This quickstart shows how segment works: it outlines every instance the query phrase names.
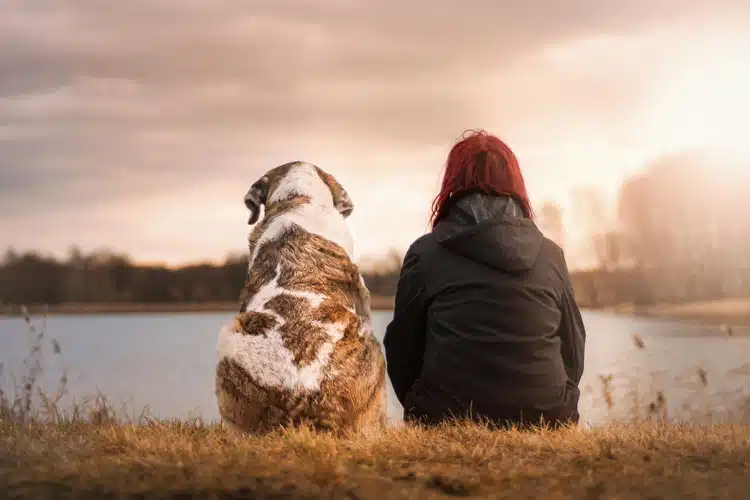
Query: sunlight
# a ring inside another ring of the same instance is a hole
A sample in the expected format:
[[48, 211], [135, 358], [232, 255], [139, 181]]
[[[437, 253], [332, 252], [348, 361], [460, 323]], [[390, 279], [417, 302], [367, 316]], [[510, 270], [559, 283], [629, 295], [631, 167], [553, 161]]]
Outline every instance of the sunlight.
[[735, 46], [730, 49], [714, 47], [705, 50], [709, 53], [723, 53], [723, 58], [696, 57], [690, 65], [668, 76], [660, 91], [656, 92], [643, 120], [642, 138], [654, 151], [669, 152], [697, 148], [714, 151], [728, 157], [733, 157], [735, 161], [722, 162], [723, 168], [735, 171], [744, 171], [746, 167], [738, 160], [750, 158], [746, 131], [750, 108], [750, 69], [737, 52], [739, 47]]

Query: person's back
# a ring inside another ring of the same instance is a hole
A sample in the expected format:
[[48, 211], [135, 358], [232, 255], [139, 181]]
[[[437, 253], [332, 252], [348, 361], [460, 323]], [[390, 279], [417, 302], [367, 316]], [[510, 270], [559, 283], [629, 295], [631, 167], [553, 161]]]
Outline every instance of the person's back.
[[407, 252], [399, 281], [394, 317], [384, 339], [389, 374], [396, 394], [405, 407], [405, 419], [435, 422], [469, 415], [501, 423], [577, 422], [578, 384], [582, 375], [585, 333], [572, 290], [562, 250], [540, 232], [531, 219], [531, 211], [520, 172], [511, 151], [497, 138], [477, 133], [457, 145], [450, 155], [442, 190], [435, 203], [432, 232], [418, 239]]

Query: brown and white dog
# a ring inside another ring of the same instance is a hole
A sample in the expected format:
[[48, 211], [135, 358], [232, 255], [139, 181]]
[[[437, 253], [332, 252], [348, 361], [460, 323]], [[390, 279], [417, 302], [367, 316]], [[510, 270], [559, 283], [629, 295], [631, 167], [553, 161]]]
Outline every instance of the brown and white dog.
[[249, 270], [243, 293], [241, 310], [232, 323], [221, 330], [217, 348], [216, 396], [222, 421], [231, 428], [251, 433], [268, 432], [281, 426], [304, 425], [340, 433], [382, 427], [386, 421], [386, 370], [382, 349], [372, 333], [370, 296], [358, 269], [351, 259], [353, 244], [346, 218], [353, 212], [353, 204], [343, 187], [330, 175], [310, 163], [292, 162], [272, 169], [254, 183], [244, 198], [250, 213], [249, 225], [259, 220], [261, 206], [265, 205], [265, 216], [249, 236]]

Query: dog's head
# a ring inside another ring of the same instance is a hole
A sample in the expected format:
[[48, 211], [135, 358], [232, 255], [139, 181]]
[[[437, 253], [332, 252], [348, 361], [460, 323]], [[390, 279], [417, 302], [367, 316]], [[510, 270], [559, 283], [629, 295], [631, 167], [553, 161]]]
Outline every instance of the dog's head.
[[349, 217], [353, 211], [354, 206], [347, 192], [335, 178], [318, 167], [309, 163], [296, 161], [273, 168], [254, 183], [245, 195], [244, 202], [250, 213], [248, 224], [255, 224], [259, 219], [261, 207], [265, 205], [267, 209], [275, 203], [296, 198], [306, 198], [313, 202], [326, 204], [330, 203], [344, 218]]

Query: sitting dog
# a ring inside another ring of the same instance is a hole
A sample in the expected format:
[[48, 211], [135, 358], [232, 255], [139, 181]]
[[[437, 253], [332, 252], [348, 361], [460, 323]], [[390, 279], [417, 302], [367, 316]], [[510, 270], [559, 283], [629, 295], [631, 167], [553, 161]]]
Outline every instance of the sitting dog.
[[385, 360], [380, 345], [372, 333], [370, 296], [358, 269], [351, 259], [353, 243], [346, 219], [353, 211], [353, 204], [343, 187], [331, 176], [312, 164], [294, 161], [272, 169], [253, 184], [244, 199], [250, 214], [249, 225], [257, 224], [261, 207], [265, 204], [265, 216], [249, 236], [249, 268], [240, 311], [231, 324], [221, 329], [217, 349], [216, 393], [221, 419], [229, 427], [252, 434], [264, 433], [284, 426], [307, 425], [315, 429], [343, 433], [385, 426], [386, 417], [386, 379]]

